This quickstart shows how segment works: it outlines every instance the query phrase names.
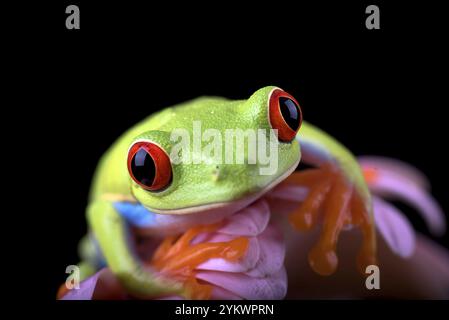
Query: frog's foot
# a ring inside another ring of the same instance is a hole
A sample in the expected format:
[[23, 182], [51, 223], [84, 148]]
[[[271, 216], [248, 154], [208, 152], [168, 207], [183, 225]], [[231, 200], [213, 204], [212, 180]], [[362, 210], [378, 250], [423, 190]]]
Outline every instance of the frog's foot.
[[220, 228], [219, 223], [214, 225], [198, 226], [190, 229], [178, 238], [174, 237], [167, 237], [158, 247], [150, 262], [151, 266], [163, 274], [183, 283], [186, 289], [186, 297], [193, 299], [206, 299], [210, 298], [212, 291], [212, 286], [201, 282], [195, 278], [195, 271], [196, 267], [210, 259], [215, 258], [221, 258], [229, 261], [234, 262], [243, 257], [247, 250], [249, 243], [249, 239], [245, 237], [241, 237], [225, 242], [217, 242], [211, 243], [205, 242], [193, 244], [192, 242], [196, 236], [202, 233], [210, 233]]
[[326, 165], [320, 168], [310, 169], [300, 172], [294, 172], [284, 183], [299, 185], [308, 188], [309, 192], [300, 207], [290, 214], [289, 219], [292, 225], [297, 229], [303, 231], [311, 230], [318, 222], [322, 220], [322, 228], [319, 240], [309, 253], [309, 263], [314, 271], [322, 275], [329, 275], [336, 271], [338, 260], [336, 252], [337, 243], [341, 230], [350, 226], [358, 226], [362, 231], [364, 239], [357, 263], [360, 271], [364, 273], [367, 265], [375, 264], [375, 232], [369, 207], [354, 187], [354, 184], [347, 180], [339, 169], [331, 165]]

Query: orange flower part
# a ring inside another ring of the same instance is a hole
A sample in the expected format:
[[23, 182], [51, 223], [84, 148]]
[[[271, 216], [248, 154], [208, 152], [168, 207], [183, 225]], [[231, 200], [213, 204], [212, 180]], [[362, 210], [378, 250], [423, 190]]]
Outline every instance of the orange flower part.
[[210, 259], [217, 258], [221, 258], [233, 262], [237, 261], [244, 256], [248, 248], [249, 243], [249, 239], [245, 237], [239, 237], [227, 242], [204, 242], [193, 244], [191, 242], [196, 236], [202, 233], [211, 233], [217, 230], [222, 224], [213, 224], [193, 227], [177, 238], [172, 236], [164, 239], [155, 252], [149, 264], [164, 275], [184, 284], [186, 291], [186, 297], [193, 299], [210, 299], [212, 291], [212, 286], [199, 281], [195, 278], [195, 268]]

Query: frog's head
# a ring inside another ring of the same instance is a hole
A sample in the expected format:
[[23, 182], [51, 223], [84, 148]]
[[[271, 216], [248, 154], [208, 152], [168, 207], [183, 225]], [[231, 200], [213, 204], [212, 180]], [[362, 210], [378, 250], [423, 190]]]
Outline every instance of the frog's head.
[[295, 138], [300, 126], [302, 118], [299, 105], [291, 95], [276, 87], [266, 87], [257, 91], [247, 100], [232, 101], [220, 98], [204, 97], [171, 109], [169, 119], [165, 118], [157, 130], [148, 131], [136, 137], [129, 147], [127, 159], [132, 191], [137, 200], [150, 210], [158, 213], [175, 214], [220, 211], [235, 212], [258, 198], [279, 183], [294, 171], [300, 159], [301, 154], [298, 142]]

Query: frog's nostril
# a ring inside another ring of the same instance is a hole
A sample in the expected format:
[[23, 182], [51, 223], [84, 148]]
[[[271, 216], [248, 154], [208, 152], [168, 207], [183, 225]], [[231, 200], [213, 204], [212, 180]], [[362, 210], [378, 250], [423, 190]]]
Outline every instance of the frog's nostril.
[[212, 180], [214, 181], [218, 181], [220, 178], [221, 173], [221, 169], [219, 165], [216, 165], [212, 171]]

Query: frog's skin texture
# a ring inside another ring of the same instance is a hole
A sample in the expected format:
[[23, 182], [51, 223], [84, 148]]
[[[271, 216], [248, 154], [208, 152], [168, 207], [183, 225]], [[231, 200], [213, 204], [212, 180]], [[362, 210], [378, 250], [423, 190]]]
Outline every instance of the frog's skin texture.
[[[152, 296], [164, 294], [184, 294], [182, 285], [156, 275], [150, 270], [145, 269], [133, 253], [128, 238], [128, 224], [139, 227], [148, 237], [160, 234], [181, 232], [192, 226], [188, 217], [203, 215], [203, 223], [213, 223], [253, 202], [292, 174], [301, 159], [301, 149], [306, 162], [319, 166], [331, 164], [344, 179], [346, 184], [357, 193], [367, 214], [367, 221], [372, 222], [371, 198], [360, 168], [352, 154], [333, 138], [310, 124], [303, 122], [296, 139], [288, 143], [280, 142], [277, 171], [272, 175], [260, 175], [260, 164], [224, 164], [220, 163], [182, 164], [172, 164], [172, 183], [161, 192], [152, 192], [144, 189], [131, 179], [126, 163], [129, 148], [137, 141], [153, 141], [169, 154], [173, 145], [169, 135], [173, 129], [182, 128], [192, 132], [192, 121], [201, 121], [201, 127], [203, 131], [209, 128], [217, 129], [221, 132], [228, 128], [255, 129], [270, 129], [268, 101], [271, 94], [277, 87], [269, 86], [258, 90], [247, 100], [231, 100], [215, 97], [203, 97], [165, 109], [148, 117], [124, 133], [101, 158], [94, 177], [87, 213], [89, 226], [106, 263], [128, 291], [135, 296]], [[84, 261], [80, 264], [83, 279], [100, 266], [94, 263], [92, 242], [83, 239], [81, 254]], [[367, 226], [363, 233], [369, 240], [365, 246], [366, 251], [375, 252], [375, 241], [373, 229]], [[340, 223], [337, 215], [324, 232], [323, 240], [327, 236], [333, 239], [338, 236], [339, 229], [332, 228]], [[131, 215], [121, 214], [128, 211], [123, 207], [138, 205]], [[165, 227], [178, 218], [179, 223], [172, 224], [173, 228]], [[326, 274], [332, 273], [325, 268], [319, 273]]]

